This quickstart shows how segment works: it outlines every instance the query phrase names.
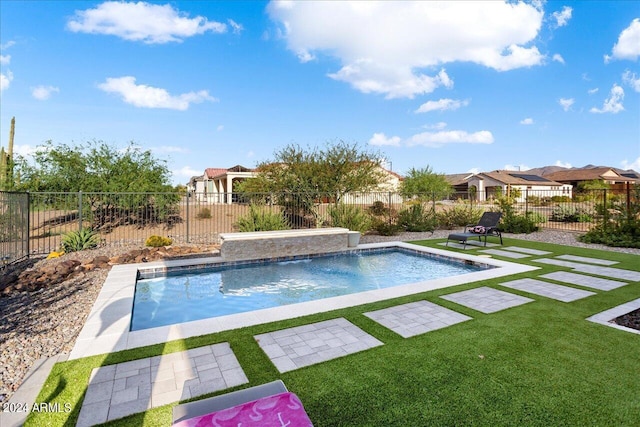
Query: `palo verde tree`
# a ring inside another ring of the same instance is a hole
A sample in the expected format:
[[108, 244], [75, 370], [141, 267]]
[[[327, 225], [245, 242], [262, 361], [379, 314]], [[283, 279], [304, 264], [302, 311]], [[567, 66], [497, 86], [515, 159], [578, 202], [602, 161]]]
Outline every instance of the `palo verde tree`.
[[170, 184], [170, 172], [165, 161], [156, 159], [149, 150], [143, 151], [132, 143], [126, 148], [122, 150], [100, 141], [93, 141], [73, 146], [48, 141], [37, 149], [30, 162], [23, 158], [16, 165], [21, 177], [20, 190], [35, 192], [83, 192], [86, 212], [82, 212], [85, 218], [92, 217], [92, 228], [97, 229], [109, 230], [115, 226], [133, 224], [140, 226], [155, 223], [170, 223], [176, 219], [178, 195]]
[[441, 199], [450, 195], [453, 191], [452, 187], [443, 174], [435, 173], [428, 164], [425, 168], [419, 169], [411, 168], [400, 185], [400, 194], [405, 198], [417, 198], [421, 201]]
[[357, 144], [339, 141], [328, 143], [324, 148], [312, 147], [304, 148], [298, 145], [290, 144], [274, 153], [274, 159], [260, 163], [257, 168], [257, 177], [246, 180], [238, 186], [238, 191], [247, 194], [268, 193], [275, 196], [278, 204], [284, 207], [285, 214], [293, 226], [307, 226], [316, 220], [315, 206], [323, 199], [337, 204], [346, 193], [371, 191], [383, 181], [383, 174], [380, 164], [381, 155], [364, 149]]

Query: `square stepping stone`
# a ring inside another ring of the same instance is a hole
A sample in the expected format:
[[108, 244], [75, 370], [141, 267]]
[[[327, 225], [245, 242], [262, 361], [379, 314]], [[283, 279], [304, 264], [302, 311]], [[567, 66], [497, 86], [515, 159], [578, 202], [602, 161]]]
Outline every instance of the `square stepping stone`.
[[552, 258], [541, 258], [539, 259], [531, 260], [538, 263], [540, 263], [559, 266], [571, 268], [578, 268], [582, 266], [585, 266], [585, 264], [578, 263], [569, 261]]
[[532, 255], [538, 255], [538, 256], [551, 254], [551, 252], [533, 249], [521, 247], [513, 246], [509, 246], [504, 248], [506, 250], [524, 253]]
[[613, 265], [618, 263], [617, 261], [613, 261], [594, 258], [578, 256], [570, 255], [561, 255], [554, 258], [560, 259], [580, 262], [608, 266]]
[[587, 291], [534, 279], [526, 278], [503, 283], [499, 285], [514, 289], [531, 293], [543, 296], [564, 302], [569, 302], [584, 298], [596, 294], [592, 292]]
[[487, 249], [489, 250], [484, 250], [478, 251], [485, 254], [495, 255], [514, 259], [519, 259], [528, 257], [531, 255], [514, 252], [504, 250], [494, 249]]
[[640, 281], [640, 272], [616, 268], [610, 267], [597, 266], [589, 265], [581, 265], [577, 267], [576, 266], [575, 270], [581, 272], [610, 278], [633, 281], [635, 282]]
[[343, 318], [326, 321], [267, 333], [254, 336], [259, 345], [278, 370], [282, 373], [365, 350], [384, 344]]
[[609, 279], [599, 278], [570, 272], [558, 271], [539, 276], [539, 277], [590, 288], [607, 291], [627, 285], [628, 283]]
[[393, 331], [405, 338], [410, 337], [439, 329], [472, 319], [473, 318], [427, 301], [419, 301], [366, 313], [364, 315]]
[[442, 298], [473, 309], [485, 313], [492, 313], [534, 301], [535, 300], [507, 292], [487, 287], [482, 287], [469, 290], [441, 296]]
[[248, 379], [239, 364], [228, 343], [220, 343], [189, 350], [96, 368], [92, 372], [76, 427], [86, 427], [104, 423], [155, 407], [248, 383]]

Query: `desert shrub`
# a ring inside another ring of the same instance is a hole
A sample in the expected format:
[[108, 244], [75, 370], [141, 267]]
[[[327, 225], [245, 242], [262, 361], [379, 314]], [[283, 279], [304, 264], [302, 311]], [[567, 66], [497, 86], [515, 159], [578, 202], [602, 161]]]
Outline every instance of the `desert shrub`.
[[445, 209], [437, 214], [438, 225], [442, 228], [447, 229], [452, 229], [456, 227], [462, 227], [471, 224], [476, 224], [482, 215], [483, 211], [481, 208], [473, 208], [472, 206], [465, 204], [456, 204], [451, 207]]
[[606, 210], [604, 205], [600, 209], [603, 214], [597, 224], [588, 232], [578, 239], [586, 243], [597, 243], [617, 247], [623, 247], [640, 248], [640, 185], [635, 185], [632, 190], [629, 206], [624, 202], [614, 202]]
[[566, 222], [570, 223], [581, 222], [592, 222], [594, 216], [586, 210], [582, 208], [569, 205], [558, 205], [553, 209], [551, 217], [551, 221], [558, 222]]
[[371, 228], [380, 235], [387, 236], [398, 234], [402, 229], [398, 224], [398, 214], [396, 210], [391, 207], [387, 207], [382, 201], [376, 201], [367, 209], [371, 219]]
[[390, 223], [386, 221], [378, 219], [374, 219], [372, 223], [372, 229], [378, 234], [382, 236], [391, 236], [396, 235], [403, 230], [401, 226], [394, 222]]
[[536, 224], [546, 223], [548, 220], [547, 216], [538, 212], [527, 212], [527, 214], [526, 214], [530, 220]]
[[353, 231], [359, 231], [363, 233], [371, 229], [371, 217], [360, 207], [354, 205], [344, 204], [339, 204], [330, 207], [328, 212], [330, 220], [332, 226], [337, 227], [343, 227]]
[[290, 228], [284, 216], [279, 212], [272, 212], [268, 210], [263, 210], [258, 206], [253, 204], [249, 206], [249, 211], [247, 215], [240, 217], [234, 225], [240, 232], [266, 231], [283, 230]]
[[97, 247], [100, 241], [99, 235], [89, 228], [83, 228], [77, 231], [68, 232], [62, 236], [61, 243], [62, 248], [65, 253], [80, 251]]
[[556, 203], [564, 203], [572, 201], [570, 200], [572, 199], [568, 196], [560, 196], [556, 195], [551, 197], [550, 201]]
[[149, 247], [160, 247], [169, 246], [173, 243], [172, 239], [169, 238], [156, 235], [152, 235], [145, 241], [145, 245]]
[[415, 232], [422, 232], [435, 230], [437, 223], [437, 217], [433, 209], [426, 210], [423, 204], [415, 204], [399, 212], [398, 217], [398, 225], [406, 231]]
[[208, 208], [201, 208], [198, 213], [197, 212], [196, 218], [201, 219], [210, 219], [212, 218], [212, 214], [210, 209]]
[[539, 228], [536, 223], [531, 217], [531, 214], [523, 215], [517, 213], [515, 207], [515, 200], [510, 197], [501, 197], [496, 200], [502, 215], [501, 221], [498, 227], [499, 231], [518, 234], [526, 233], [527, 234], [537, 231]]

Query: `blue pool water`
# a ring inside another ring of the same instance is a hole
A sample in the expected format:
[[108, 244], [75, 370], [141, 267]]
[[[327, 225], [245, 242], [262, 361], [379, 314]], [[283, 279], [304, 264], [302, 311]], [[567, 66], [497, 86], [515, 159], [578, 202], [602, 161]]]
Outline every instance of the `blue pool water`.
[[369, 252], [358, 252], [288, 261], [218, 267], [203, 272], [165, 276], [160, 278], [137, 280], [131, 329], [132, 331], [279, 306], [390, 287], [478, 271], [487, 268], [454, 260], [448, 260], [415, 254], [409, 251], [395, 249]]

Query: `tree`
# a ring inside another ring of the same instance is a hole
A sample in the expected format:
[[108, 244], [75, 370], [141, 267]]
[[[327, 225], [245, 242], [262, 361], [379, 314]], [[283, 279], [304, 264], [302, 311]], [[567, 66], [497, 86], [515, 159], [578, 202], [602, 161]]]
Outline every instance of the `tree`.
[[[176, 214], [179, 195], [170, 184], [170, 172], [165, 161], [156, 159], [150, 151], [144, 151], [131, 143], [124, 151], [100, 141], [92, 141], [82, 145], [71, 146], [64, 144], [55, 145], [49, 140], [44, 146], [39, 147], [33, 155], [33, 161], [29, 162], [23, 158], [16, 165], [21, 177], [20, 190], [35, 192], [83, 192], [82, 211], [83, 218], [90, 219], [92, 228], [108, 231], [117, 226], [133, 224], [140, 226], [157, 223], [171, 224], [179, 219]], [[65, 199], [59, 203], [67, 203]]]
[[[306, 221], [315, 221], [315, 212], [314, 207], [321, 199], [328, 198], [337, 204], [346, 193], [370, 191], [383, 181], [383, 173], [379, 164], [380, 154], [362, 149], [357, 143], [349, 144], [342, 141], [327, 144], [326, 148], [311, 147], [305, 148], [290, 144], [274, 153], [274, 159], [260, 163], [257, 168], [258, 177], [246, 180], [238, 186], [238, 191], [249, 195], [253, 193], [269, 193], [275, 195], [278, 204], [284, 206], [286, 214], [293, 225], [301, 226], [310, 225]], [[311, 215], [312, 219], [307, 218]]]
[[403, 197], [408, 198], [416, 197], [422, 201], [440, 199], [448, 196], [453, 193], [453, 188], [448, 182], [443, 174], [434, 173], [428, 164], [425, 168], [419, 169], [411, 168], [400, 186], [400, 193]]

